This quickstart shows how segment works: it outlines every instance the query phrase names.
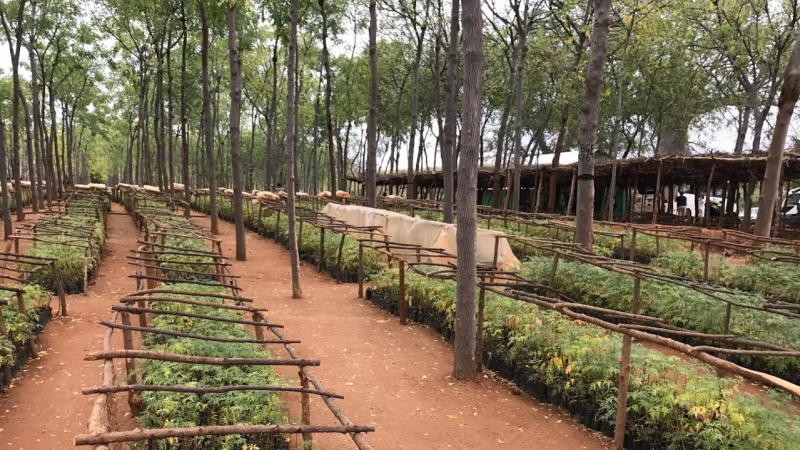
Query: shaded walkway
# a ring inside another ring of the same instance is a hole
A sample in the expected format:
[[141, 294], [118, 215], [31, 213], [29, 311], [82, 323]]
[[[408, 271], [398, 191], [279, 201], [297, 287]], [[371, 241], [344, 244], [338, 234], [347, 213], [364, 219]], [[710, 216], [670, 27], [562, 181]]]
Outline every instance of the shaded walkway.
[[[60, 450], [74, 448], [74, 435], [86, 432], [88, 418], [96, 396], [84, 396], [79, 391], [84, 387], [100, 384], [102, 377], [102, 362], [84, 362], [83, 357], [86, 352], [101, 350], [103, 327], [95, 323], [101, 319], [108, 319], [111, 305], [123, 294], [135, 289], [134, 281], [126, 276], [133, 273], [133, 266], [126, 265], [126, 255], [134, 248], [139, 234], [128, 215], [108, 215], [108, 233], [96, 283], [88, 289], [88, 295], [79, 294], [67, 296], [69, 317], [54, 317], [40, 336], [38, 347], [41, 357], [29, 362], [14, 380], [12, 387], [0, 396], [0, 444], [5, 448], [17, 450]], [[114, 205], [112, 211], [125, 212], [121, 206]], [[57, 308], [57, 298], [51, 304]]]
[[[578, 424], [556, 408], [544, 405], [524, 395], [515, 395], [513, 386], [486, 373], [480, 384], [454, 382], [450, 377], [453, 357], [452, 348], [435, 332], [418, 325], [400, 326], [397, 318], [358, 298], [356, 284], [338, 284], [325, 274], [318, 274], [314, 267], [301, 263], [304, 299], [291, 300], [291, 278], [288, 252], [281, 246], [250, 232], [246, 232], [248, 261], [243, 263], [233, 260], [235, 240], [233, 224], [219, 221], [224, 254], [232, 258], [233, 272], [242, 277], [239, 281], [245, 296], [253, 298], [256, 305], [269, 308], [270, 321], [285, 324], [287, 337], [304, 341], [296, 347], [301, 357], [320, 359], [323, 364], [313, 371], [327, 388], [347, 397], [337, 402], [355, 423], [376, 426], [376, 432], [368, 435], [369, 442], [377, 449], [486, 449], [519, 448], [542, 449], [597, 449], [610, 447], [610, 440]], [[319, 449], [353, 448], [350, 439], [337, 436], [319, 436]], [[314, 423], [320, 423], [325, 416], [321, 402], [314, 407]], [[209, 219], [193, 219], [199, 224], [209, 226]]]

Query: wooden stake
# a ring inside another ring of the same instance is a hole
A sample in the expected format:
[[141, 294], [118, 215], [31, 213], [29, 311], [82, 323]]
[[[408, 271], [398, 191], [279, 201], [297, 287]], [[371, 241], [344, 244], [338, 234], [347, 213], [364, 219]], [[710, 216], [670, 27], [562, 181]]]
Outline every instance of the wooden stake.
[[405, 268], [406, 264], [404, 260], [399, 260], [399, 292], [398, 297], [399, 307], [400, 325], [406, 325], [406, 309], [405, 286]]
[[[626, 334], [623, 338], [621, 354], [617, 409], [616, 426], [614, 436], [614, 445], [616, 449], [621, 450], [624, 448], [624, 442], [626, 430], [628, 388], [630, 371], [630, 356], [632, 341], [632, 337]], [[633, 300], [631, 310], [632, 314], [637, 314], [639, 309], [641, 286], [640, 280], [637, 276], [634, 280], [634, 287]]]

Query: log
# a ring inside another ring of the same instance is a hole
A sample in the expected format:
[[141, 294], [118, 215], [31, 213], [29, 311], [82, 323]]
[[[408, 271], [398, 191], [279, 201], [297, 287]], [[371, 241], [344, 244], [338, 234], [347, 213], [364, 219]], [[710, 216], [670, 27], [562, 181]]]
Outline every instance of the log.
[[164, 288], [153, 288], [155, 289], [139, 290], [132, 295], [139, 296], [146, 294], [157, 294], [161, 293], [163, 294], [186, 295], [196, 297], [203, 297], [220, 298], [232, 300], [239, 302], [253, 302], [252, 299], [237, 296], [228, 294], [213, 293], [207, 292], [200, 293], [196, 292], [188, 291], [173, 290]]
[[224, 318], [201, 314], [177, 311], [164, 310], [152, 308], [134, 307], [116, 304], [118, 305], [112, 305], [112, 310], [117, 311], [141, 314], [149, 313], [153, 314], [172, 315], [174, 316], [189, 317], [214, 321], [246, 325], [259, 326], [266, 326], [278, 328], [283, 328], [283, 325], [277, 324], [266, 324], [262, 322], [257, 322], [240, 319], [234, 319]]
[[164, 296], [125, 296], [119, 302], [128, 303], [139, 301], [155, 301], [171, 303], [178, 303], [212, 307], [216, 308], [251, 312], [260, 311], [264, 312], [269, 311], [265, 308], [257, 308], [248, 306], [209, 302]]
[[148, 333], [202, 340], [217, 342], [236, 343], [278, 344], [297, 343], [302, 343], [298, 340], [282, 340], [276, 339], [272, 340], [256, 339], [246, 339], [224, 338], [171, 331], [148, 327], [131, 326], [118, 324], [106, 321], [100, 320], [99, 324], [112, 328], [125, 330], [138, 331], [144, 333]]
[[88, 445], [96, 445], [125, 442], [205, 436], [221, 436], [235, 434], [245, 435], [264, 434], [330, 433], [360, 433], [373, 432], [375, 427], [367, 426], [328, 426], [314, 425], [310, 426], [300, 425], [229, 425], [227, 426], [208, 426], [181, 428], [175, 428], [140, 430], [113, 432], [94, 435], [78, 435], [75, 439], [75, 446]]
[[320, 360], [294, 359], [274, 359], [252, 358], [222, 358], [172, 354], [152, 351], [140, 350], [113, 350], [111, 351], [93, 352], [87, 353], [84, 357], [84, 361], [108, 360], [112, 359], [133, 358], [183, 363], [214, 365], [225, 366], [240, 366], [253, 365], [257, 366], [272, 365], [303, 366], [320, 366]]
[[343, 395], [318, 390], [298, 387], [265, 385], [236, 385], [205, 387], [173, 386], [151, 385], [120, 385], [116, 386], [98, 386], [82, 389], [82, 395], [88, 395], [102, 393], [135, 392], [168, 392], [191, 393], [203, 394], [208, 393], [222, 393], [246, 391], [264, 391], [287, 392], [296, 392], [330, 397], [344, 399]]

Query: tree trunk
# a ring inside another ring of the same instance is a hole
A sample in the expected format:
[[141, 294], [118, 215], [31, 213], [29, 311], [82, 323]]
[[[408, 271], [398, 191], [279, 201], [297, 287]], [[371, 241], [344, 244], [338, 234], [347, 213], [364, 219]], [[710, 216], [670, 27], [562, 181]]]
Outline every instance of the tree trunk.
[[[415, 57], [412, 72], [412, 92], [411, 121], [410, 134], [408, 148], [408, 166], [407, 171], [408, 179], [407, 183], [408, 187], [406, 195], [408, 199], [417, 199], [414, 163], [414, 151], [417, 127], [418, 126], [419, 94], [419, 68], [421, 60], [424, 43], [424, 38], [427, 27], [427, 13], [428, 9], [426, 1], [426, 14], [425, 21], [421, 27], [419, 36], [416, 36], [416, 10], [411, 13], [415, 16], [412, 19], [413, 31], [417, 39]], [[422, 141], [422, 136], [419, 137]]]
[[[793, 48], [783, 79], [783, 86], [778, 105], [778, 112], [771, 142], [769, 148], [764, 178], [762, 182], [759, 199], [759, 207], [754, 232], [755, 236], [769, 237], [771, 229], [776, 200], [780, 186], [781, 169], [786, 138], [794, 108], [800, 94], [800, 36], [798, 36]], [[746, 211], [745, 216], [750, 212]]]
[[44, 197], [44, 193], [42, 173], [43, 160], [42, 155], [42, 143], [40, 138], [41, 120], [40, 113], [39, 90], [39, 84], [36, 57], [32, 50], [34, 47], [34, 39], [32, 35], [28, 45], [29, 60], [31, 75], [31, 80], [33, 128], [33, 135], [35, 159], [36, 185], [31, 188], [36, 190], [36, 197], [39, 203], [34, 205], [34, 213], [40, 208], [45, 208]]
[[229, 2], [227, 10], [228, 46], [230, 73], [230, 97], [231, 105], [229, 123], [230, 135], [229, 133], [233, 177], [233, 189], [234, 193], [233, 204], [235, 223], [236, 249], [236, 261], [246, 261], [245, 233], [242, 203], [242, 180], [240, 130], [240, 118], [242, 98], [241, 85], [240, 59], [238, 55], [236, 29], [236, 9], [235, 4]]
[[517, 54], [514, 50], [509, 70], [509, 77], [508, 88], [506, 96], [506, 101], [497, 135], [497, 140], [495, 160], [495, 165], [492, 180], [493, 180], [492, 205], [495, 209], [500, 207], [501, 190], [502, 184], [500, 180], [500, 175], [502, 166], [507, 127], [514, 90], [516, 73], [515, 73], [517, 62], [516, 64]]
[[298, 299], [302, 298], [302, 293], [299, 266], [299, 258], [295, 222], [295, 176], [294, 165], [295, 153], [294, 149], [296, 140], [294, 123], [295, 117], [294, 111], [295, 105], [294, 95], [296, 55], [297, 48], [298, 0], [291, 0], [291, 24], [288, 54], [287, 71], [286, 130], [286, 146], [287, 162], [286, 166], [288, 199], [287, 197], [288, 233], [291, 263], [293, 298]]
[[276, 129], [277, 87], [277, 55], [278, 39], [276, 35], [276, 39], [273, 47], [272, 60], [272, 91], [269, 116], [267, 127], [267, 147], [265, 153], [264, 165], [265, 179], [265, 190], [272, 190], [272, 182], [273, 168], [277, 164], [271, 164], [271, 158], [273, 154], [274, 142]]
[[458, 178], [457, 278], [457, 288], [454, 361], [453, 377], [459, 380], [474, 380], [476, 375], [475, 352], [476, 335], [475, 314], [475, 285], [477, 273], [475, 248], [477, 228], [477, 185], [478, 155], [481, 138], [480, 134], [483, 66], [482, 43], [482, 17], [480, 0], [463, 0], [463, 9], [464, 92], [463, 103], [463, 145]]
[[528, 7], [526, 2], [525, 11], [521, 19], [519, 16], [519, 11], [517, 11], [517, 17], [519, 38], [517, 54], [518, 54], [517, 60], [516, 97], [515, 131], [514, 142], [515, 147], [514, 156], [514, 175], [512, 209], [519, 212], [522, 156], [522, 140], [523, 117], [523, 86], [525, 62], [528, 49], [527, 42], [527, 25]]
[[26, 141], [26, 148], [29, 177], [30, 182], [31, 182], [30, 195], [33, 212], [38, 212], [39, 206], [37, 196], [36, 185], [37, 179], [35, 170], [32, 129], [30, 113], [28, 104], [22, 92], [19, 92], [20, 99], [23, 107], [25, 121]]
[[2, 194], [2, 212], [4, 228], [4, 240], [7, 240], [12, 233], [12, 225], [10, 211], [10, 197], [8, 191], [8, 179], [7, 156], [6, 147], [5, 124], [2, 113], [0, 109], [0, 183]]
[[173, 77], [171, 67], [171, 44], [168, 39], [166, 52], [167, 84], [167, 133], [166, 137], [168, 150], [167, 159], [168, 170], [166, 184], [171, 198], [173, 198], [175, 177], [174, 162], [173, 119], [174, 121], [173, 92]]
[[205, 142], [208, 172], [209, 204], [211, 227], [211, 232], [215, 235], [219, 233], [218, 224], [216, 196], [217, 198], [216, 174], [216, 170], [214, 150], [214, 135], [211, 111], [211, 98], [209, 86], [209, 28], [208, 19], [205, 7], [204, 0], [198, 0], [201, 18], [202, 28], [202, 43], [201, 47], [203, 104]]
[[331, 108], [332, 87], [331, 86], [331, 75], [327, 42], [328, 34], [328, 22], [327, 13], [325, 7], [325, 0], [317, 0], [320, 7], [322, 22], [322, 62], [324, 67], [326, 83], [325, 88], [325, 110], [327, 137], [329, 160], [329, 190], [334, 197], [337, 189], [342, 189], [341, 185], [337, 186], [337, 182], [336, 159], [334, 144], [333, 126]]
[[608, 37], [610, 18], [611, 0], [597, 0], [588, 65], [585, 80], [586, 93], [581, 112], [581, 120], [578, 139], [579, 147], [579, 156], [577, 190], [575, 242], [582, 246], [586, 251], [592, 251], [594, 196], [594, 158], [600, 97], [603, 84], [603, 73], [608, 47]]
[[367, 130], [367, 159], [366, 182], [366, 193], [368, 206], [372, 207], [376, 207], [377, 196], [376, 179], [377, 139], [378, 90], [377, 42], [377, 24], [376, 5], [375, 0], [371, 0], [369, 5], [370, 11], [369, 42], [370, 76], [370, 91], [369, 108]]
[[190, 217], [191, 209], [188, 205], [191, 201], [191, 182], [189, 174], [189, 138], [187, 126], [188, 119], [186, 95], [187, 85], [186, 60], [187, 60], [188, 32], [187, 21], [184, 2], [181, 2], [181, 14], [182, 30], [183, 34], [182, 38], [181, 59], [181, 83], [180, 87], [181, 105], [181, 128], [182, 164], [182, 181], [184, 185], [184, 199], [187, 204], [184, 214], [187, 218]]
[[[458, 88], [456, 84], [456, 73], [458, 69], [458, 37], [460, 25], [459, 20], [459, 0], [451, 0], [451, 17], [448, 56], [448, 71], [447, 78], [444, 134], [442, 138], [441, 149], [444, 187], [443, 185], [444, 195], [444, 223], [454, 223], [454, 176], [455, 166], [457, 162], [454, 158], [454, 147], [456, 123], [456, 115]], [[440, 75], [436, 73], [437, 80]]]

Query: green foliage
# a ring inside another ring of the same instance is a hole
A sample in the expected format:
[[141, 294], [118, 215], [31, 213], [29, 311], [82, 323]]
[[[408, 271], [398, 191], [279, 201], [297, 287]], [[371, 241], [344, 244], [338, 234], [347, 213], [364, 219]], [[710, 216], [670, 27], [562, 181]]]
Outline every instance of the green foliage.
[[[726, 304], [689, 288], [659, 281], [644, 280], [641, 287], [641, 313], [663, 319], [669, 324], [704, 333], [723, 334]], [[595, 266], [561, 260], [555, 278], [555, 287], [577, 302], [628, 312], [632, 303], [633, 278]], [[739, 308], [734, 308], [731, 317], [730, 332], [740, 337], [773, 343], [800, 350], [800, 329], [792, 319], [758, 310]], [[552, 267], [552, 259], [547, 257], [531, 257], [522, 264], [521, 275], [527, 279], [548, 283]], [[789, 378], [800, 369], [800, 362], [793, 358], [778, 358], [742, 357], [740, 361], [752, 363], [757, 361], [766, 365], [769, 371]], [[719, 296], [738, 303], [755, 306], [763, 302], [761, 298], [743, 293], [739, 294], [719, 294]]]
[[[632, 348], [632, 368], [629, 389], [628, 425], [637, 441], [645, 441], [658, 448], [682, 448], [793, 449], [800, 438], [800, 423], [786, 397], [773, 392], [774, 404], [764, 405], [762, 400], [735, 390], [736, 381], [711, 374], [701, 365], [686, 361], [634, 344]], [[618, 373], [621, 338], [598, 327], [571, 320], [560, 314], [487, 292], [483, 333], [484, 348], [491, 358], [525, 369], [526, 382], [546, 386], [553, 394], [563, 396], [571, 403], [578, 402], [582, 411], [593, 410], [604, 420], [613, 422], [615, 417]], [[411, 306], [444, 315], [448, 323], [453, 324], [455, 312], [455, 287], [453, 282], [434, 280], [411, 272], [406, 275], [406, 300]], [[397, 271], [388, 269], [371, 277], [374, 294], [397, 300], [398, 284]], [[775, 405], [792, 412], [786, 413]]]
[[[55, 259], [64, 286], [82, 286], [85, 264], [90, 275], [96, 271], [105, 237], [105, 231], [103, 209], [107, 208], [106, 199], [102, 196], [80, 196], [71, 200], [64, 215], [44, 215], [39, 225], [49, 230], [41, 236], [48, 242], [36, 241], [26, 255]], [[30, 281], [55, 292], [55, 283], [51, 268], [43, 268], [32, 275]], [[34, 267], [27, 264], [20, 264], [22, 270], [30, 270]], [[62, 230], [62, 234], [56, 234], [51, 230]]]
[[[139, 419], [144, 428], [162, 428], [244, 424], [260, 425], [281, 424], [288, 422], [287, 410], [281, 399], [271, 391], [243, 391], [220, 394], [191, 394], [171, 392], [143, 392], [141, 396], [145, 407]], [[202, 387], [237, 385], [277, 385], [286, 383], [268, 366], [214, 366], [142, 360], [143, 384]], [[141, 346], [147, 350], [187, 355], [212, 357], [271, 358], [271, 353], [260, 345], [256, 344], [214, 342], [146, 333]], [[252, 436], [231, 435], [216, 437], [209, 436], [180, 440], [176, 439], [153, 442], [148, 448], [166, 449], [181, 448], [199, 448], [237, 450], [253, 445], [266, 449], [283, 448], [285, 443], [280, 436]], [[252, 339], [244, 325], [170, 315], [154, 315], [152, 324], [155, 328], [210, 337]], [[204, 306], [165, 302], [153, 302], [152, 307], [157, 309], [195, 313], [221, 318], [242, 320], [240, 312]], [[225, 288], [179, 283], [165, 285], [164, 289], [191, 292], [195, 294], [172, 296], [220, 304], [223, 299], [202, 296], [207, 293], [225, 293]], [[201, 239], [169, 238], [166, 244], [186, 249], [207, 250]], [[169, 267], [192, 269], [209, 266], [192, 265], [199, 258], [169, 258]], [[186, 219], [176, 215], [168, 215], [162, 220], [186, 224]], [[176, 273], [176, 279], [185, 279], [185, 275]]]
[[27, 317], [20, 313], [15, 293], [7, 297], [8, 305], [2, 306], [2, 313], [7, 333], [5, 336], [0, 336], [0, 365], [14, 363], [15, 354], [18, 349], [24, 347], [36, 332], [41, 331], [43, 324], [39, 323], [40, 319], [39, 313], [41, 309], [49, 306], [51, 294], [40, 287], [35, 285], [29, 285], [22, 288], [26, 291], [23, 296]]

